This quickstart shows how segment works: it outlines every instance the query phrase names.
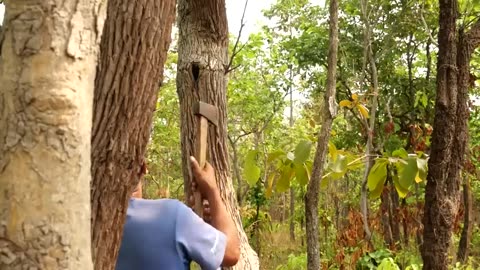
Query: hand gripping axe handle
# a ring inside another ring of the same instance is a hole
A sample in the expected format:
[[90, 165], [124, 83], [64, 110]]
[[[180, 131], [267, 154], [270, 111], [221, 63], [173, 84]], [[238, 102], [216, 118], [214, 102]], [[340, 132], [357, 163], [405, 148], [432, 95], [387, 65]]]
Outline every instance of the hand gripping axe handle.
[[[207, 147], [208, 127], [209, 122], [216, 126], [218, 123], [218, 108], [210, 104], [199, 101], [194, 106], [194, 113], [197, 118], [197, 131], [195, 144], [195, 156], [201, 168], [203, 169], [205, 165], [206, 161]], [[195, 201], [194, 210], [199, 216], [203, 218], [203, 199], [199, 191], [197, 190], [194, 195]]]

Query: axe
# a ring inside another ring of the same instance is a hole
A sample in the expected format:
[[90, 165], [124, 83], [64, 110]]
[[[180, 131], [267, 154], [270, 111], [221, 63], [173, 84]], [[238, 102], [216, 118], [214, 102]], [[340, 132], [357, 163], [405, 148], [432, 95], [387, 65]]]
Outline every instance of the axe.
[[[197, 117], [197, 129], [195, 151], [195, 157], [198, 162], [200, 167], [203, 169], [205, 165], [206, 161], [207, 148], [208, 126], [209, 122], [210, 122], [217, 127], [218, 121], [218, 108], [210, 104], [199, 101], [194, 106], [194, 113]], [[198, 190], [194, 193], [195, 202], [194, 209], [197, 214], [203, 218], [203, 199], [201, 195]]]

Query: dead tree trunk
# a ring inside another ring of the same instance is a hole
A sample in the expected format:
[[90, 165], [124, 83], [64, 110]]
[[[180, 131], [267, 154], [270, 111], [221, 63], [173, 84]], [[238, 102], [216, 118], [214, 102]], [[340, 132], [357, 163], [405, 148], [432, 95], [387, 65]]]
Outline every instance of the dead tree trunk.
[[140, 177], [158, 92], [163, 78], [163, 68], [171, 39], [171, 31], [175, 13], [175, 0], [160, 1], [144, 0], [133, 0], [129, 1], [111, 0], [108, 5], [107, 19], [101, 44], [100, 60], [96, 79], [92, 136], [92, 171], [93, 180], [91, 192], [92, 206], [92, 247], [95, 269], [102, 270], [113, 270], [116, 263], [129, 196]]
[[480, 45], [480, 19], [475, 23], [467, 33], [464, 28], [457, 29], [456, 23], [458, 14], [458, 5], [457, 0], [440, 0], [440, 14], [439, 18], [440, 28], [438, 38], [439, 48], [437, 70], [437, 93], [431, 149], [431, 156], [429, 160], [424, 212], [424, 242], [421, 251], [425, 269], [446, 270], [449, 264], [449, 252], [452, 230], [459, 205], [460, 193], [460, 171], [464, 163], [468, 131], [467, 127], [468, 113], [468, 94], [469, 62], [474, 49]]
[[319, 134], [317, 148], [314, 160], [312, 176], [308, 185], [305, 200], [306, 227], [307, 241], [307, 270], [320, 270], [319, 230], [318, 219], [319, 186], [323, 173], [324, 164], [329, 142], [331, 128], [337, 109], [337, 105], [335, 100], [336, 84], [337, 53], [338, 49], [338, 0], [330, 0], [329, 44], [328, 69], [326, 91], [324, 98], [323, 111], [323, 123]]
[[193, 104], [199, 100], [216, 106], [219, 110], [219, 117], [218, 126], [210, 128], [208, 136], [208, 160], [216, 170], [216, 176], [222, 197], [226, 204], [228, 212], [232, 215], [240, 235], [241, 247], [241, 258], [239, 262], [233, 269], [259, 269], [258, 256], [249, 245], [247, 237], [243, 230], [240, 216], [238, 211], [236, 198], [230, 174], [226, 126], [226, 88], [227, 78], [225, 73], [228, 62], [228, 31], [225, 4], [225, 0], [178, 0], [178, 20], [179, 30], [178, 51], [179, 55], [177, 73], [177, 90], [179, 97], [181, 113], [181, 136], [183, 171], [185, 182], [185, 190], [188, 195], [191, 178], [188, 161], [188, 157], [194, 154], [194, 143], [196, 136], [196, 118], [193, 113]]
[[27, 269], [86, 269], [91, 270], [89, 189], [90, 185], [90, 140], [95, 71], [105, 8], [97, 0], [65, 0], [62, 5], [55, 5], [56, 1], [33, 0], [27, 1], [9, 0], [5, 2], [7, 8], [0, 62], [0, 254], [0, 270]]

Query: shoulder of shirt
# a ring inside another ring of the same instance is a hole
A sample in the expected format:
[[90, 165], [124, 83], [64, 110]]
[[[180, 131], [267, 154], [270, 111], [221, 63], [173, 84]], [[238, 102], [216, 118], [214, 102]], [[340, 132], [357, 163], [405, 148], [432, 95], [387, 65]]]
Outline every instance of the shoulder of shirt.
[[130, 201], [129, 206], [134, 207], [132, 208], [141, 207], [146, 207], [150, 206], [157, 207], [159, 206], [171, 208], [177, 208], [175, 209], [186, 207], [183, 202], [180, 201], [176, 199], [141, 199], [131, 198]]

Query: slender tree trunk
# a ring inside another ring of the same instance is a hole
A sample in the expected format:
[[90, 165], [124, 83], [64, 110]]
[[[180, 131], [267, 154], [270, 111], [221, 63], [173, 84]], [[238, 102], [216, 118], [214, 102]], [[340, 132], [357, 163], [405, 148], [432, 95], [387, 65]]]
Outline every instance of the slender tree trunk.
[[0, 70], [0, 262], [1, 270], [32, 269], [56, 270], [61, 269], [93, 269], [91, 257], [89, 192], [90, 182], [90, 140], [95, 71], [105, 9], [98, 0], [65, 0], [62, 5], [56, 5], [54, 1], [32, 0], [5, 0], [7, 10], [4, 27], [4, 39], [1, 47]]
[[[415, 219], [416, 227], [418, 228], [416, 231], [416, 242], [418, 247], [422, 247], [421, 246], [423, 242], [422, 234], [420, 228], [422, 224], [421, 223], [421, 219], [417, 218], [413, 218]], [[419, 188], [419, 184], [417, 183], [415, 183], [415, 193], [416, 205], [417, 211], [420, 211], [421, 207], [421, 202], [419, 197], [420, 193]], [[417, 217], [421, 216], [422, 215], [417, 215]]]
[[400, 227], [399, 210], [400, 212], [399, 205], [399, 197], [394, 185], [391, 181], [390, 184], [390, 198], [391, 202], [390, 209], [390, 225], [392, 230], [392, 234], [393, 240], [396, 245], [399, 245], [401, 240], [400, 235]]
[[107, 19], [101, 44], [100, 60], [95, 85], [94, 113], [92, 135], [92, 173], [93, 179], [91, 192], [92, 204], [92, 249], [96, 270], [114, 270], [120, 244], [128, 201], [130, 194], [142, 175], [145, 151], [149, 138], [153, 114], [156, 104], [159, 87], [163, 79], [163, 69], [171, 39], [171, 31], [175, 13], [175, 0], [160, 1], [142, 0], [123, 1], [119, 0], [110, 0], [108, 6]]
[[[371, 237], [371, 232], [369, 227], [368, 208], [368, 197], [367, 199], [368, 192], [367, 187], [368, 175], [373, 162], [373, 160], [370, 156], [373, 149], [373, 126], [370, 126], [365, 120], [367, 131], [366, 129], [367, 137], [365, 170], [361, 188], [360, 208], [362, 216], [363, 226], [366, 238], [369, 241]], [[364, 36], [363, 44], [364, 48], [363, 55], [362, 74], [361, 84], [363, 89], [365, 84], [367, 69], [367, 65], [370, 54], [370, 34], [370, 26], [368, 18], [368, 0], [362, 0], [360, 4], [361, 4], [362, 19], [364, 24], [364, 28], [363, 32]], [[371, 108], [371, 115], [375, 111]], [[376, 100], [376, 96], [374, 96], [372, 100]], [[373, 121], [374, 124], [374, 118]]]
[[469, 247], [471, 242], [472, 230], [472, 222], [471, 218], [472, 214], [472, 197], [469, 178], [465, 176], [465, 182], [463, 185], [463, 192], [464, 214], [464, 222], [460, 240], [457, 256], [457, 261], [462, 263], [466, 263], [469, 255]]
[[480, 19], [475, 23], [469, 31], [465, 33], [463, 27], [457, 32], [456, 24], [458, 13], [458, 4], [456, 0], [440, 0], [440, 15], [439, 19], [440, 27], [438, 38], [439, 44], [437, 71], [437, 92], [435, 117], [432, 138], [431, 154], [428, 165], [429, 169], [425, 196], [424, 219], [424, 244], [421, 251], [425, 269], [446, 270], [449, 263], [449, 252], [452, 230], [459, 205], [460, 195], [460, 171], [464, 163], [468, 133], [467, 125], [468, 115], [468, 94], [469, 62], [474, 49], [480, 45]]
[[290, 187], [290, 205], [289, 210], [290, 208], [289, 226], [290, 241], [295, 241], [295, 191], [293, 187]]
[[[394, 243], [393, 239], [391, 226], [390, 219], [391, 218], [390, 213], [391, 204], [390, 199], [390, 177], [388, 177], [381, 195], [381, 207], [380, 205], [381, 213], [381, 217], [383, 229], [383, 234], [384, 240], [387, 245], [391, 247]], [[387, 175], [390, 176], [390, 172], [387, 172]]]
[[186, 191], [189, 195], [191, 178], [188, 161], [188, 157], [194, 154], [194, 144], [196, 136], [196, 119], [192, 110], [194, 102], [202, 101], [217, 106], [219, 112], [218, 127], [210, 126], [208, 137], [208, 160], [215, 169], [217, 182], [228, 211], [234, 220], [240, 235], [241, 247], [241, 257], [239, 263], [231, 269], [259, 269], [258, 256], [249, 245], [247, 237], [243, 230], [240, 216], [238, 211], [235, 193], [231, 180], [228, 158], [226, 123], [226, 87], [227, 79], [225, 73], [228, 62], [228, 33], [225, 4], [225, 0], [179, 0], [178, 5], [179, 26], [178, 55], [177, 90], [179, 97], [181, 112], [181, 136], [183, 171]]
[[407, 214], [408, 216], [408, 210], [407, 206], [406, 201], [405, 199], [402, 199], [401, 208], [402, 216], [402, 220], [403, 234], [404, 238], [403, 239], [404, 247], [408, 247], [409, 241], [408, 221], [409, 220]]
[[319, 231], [318, 218], [319, 186], [323, 173], [323, 169], [329, 141], [332, 123], [337, 111], [335, 98], [336, 86], [337, 53], [338, 49], [338, 0], [330, 0], [330, 23], [329, 38], [330, 42], [329, 47], [327, 82], [323, 108], [323, 123], [319, 135], [317, 148], [314, 160], [312, 176], [308, 185], [305, 200], [305, 204], [307, 243], [307, 270], [316, 270], [320, 269]]
[[[295, 191], [293, 186], [291, 186], [290, 189], [290, 206], [289, 225], [290, 239], [291, 241], [295, 241], [295, 218], [294, 220], [295, 212]], [[289, 84], [290, 108], [290, 114], [289, 125], [290, 129], [292, 129], [294, 124], [293, 111], [293, 86], [292, 88], [293, 80], [293, 74], [292, 67], [290, 64], [289, 68], [289, 72], [290, 80]], [[292, 37], [290, 34], [290, 38]]]

